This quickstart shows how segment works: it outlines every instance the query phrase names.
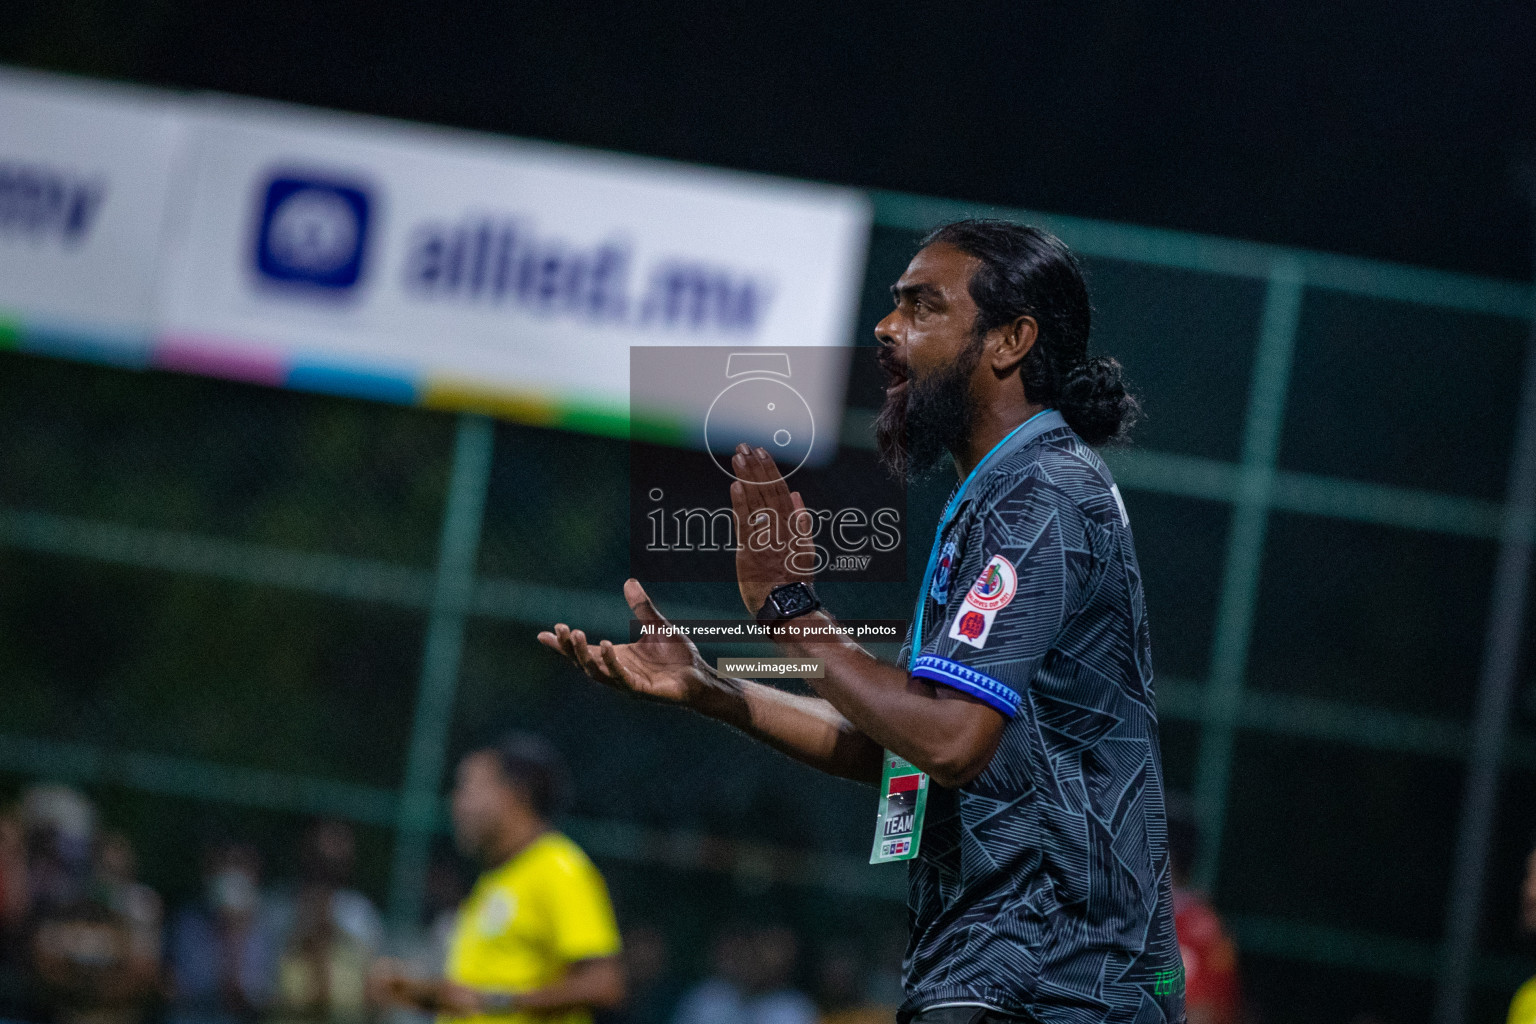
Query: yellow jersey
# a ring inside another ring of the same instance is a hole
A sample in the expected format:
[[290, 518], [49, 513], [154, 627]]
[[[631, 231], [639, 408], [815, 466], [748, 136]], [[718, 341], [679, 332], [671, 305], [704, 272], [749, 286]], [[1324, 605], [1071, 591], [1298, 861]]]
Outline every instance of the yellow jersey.
[[[573, 962], [612, 956], [620, 951], [620, 936], [603, 877], [578, 845], [562, 834], [549, 831], [501, 866], [484, 872], [460, 907], [448, 953], [446, 976], [450, 981], [483, 991], [519, 993], [536, 990], [558, 982]], [[592, 1024], [590, 1011], [576, 1010], [555, 1015], [516, 1013], [457, 1018], [480, 1024]]]
[[1536, 978], [1532, 978], [1524, 983], [1517, 992], [1511, 1003], [1507, 1019], [1507, 1024], [1536, 1024]]

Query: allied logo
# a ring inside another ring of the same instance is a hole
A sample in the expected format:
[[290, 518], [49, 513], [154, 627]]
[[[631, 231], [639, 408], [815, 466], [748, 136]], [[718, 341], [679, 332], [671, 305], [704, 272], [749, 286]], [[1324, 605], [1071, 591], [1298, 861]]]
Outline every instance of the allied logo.
[[41, 165], [0, 160], [0, 238], [16, 236], [31, 242], [56, 241], [66, 247], [78, 246], [87, 239], [106, 200], [108, 189], [106, 181], [98, 175], [87, 176], [71, 171]]
[[1017, 587], [1016, 570], [1010, 561], [999, 555], [994, 555], [967, 594], [967, 602], [985, 611], [996, 611], [1010, 603], [1015, 595]]
[[274, 175], [265, 186], [256, 241], [255, 263], [258, 273], [270, 281], [340, 293], [355, 287], [363, 275], [370, 226], [371, 204], [367, 190], [356, 184], [318, 178]]

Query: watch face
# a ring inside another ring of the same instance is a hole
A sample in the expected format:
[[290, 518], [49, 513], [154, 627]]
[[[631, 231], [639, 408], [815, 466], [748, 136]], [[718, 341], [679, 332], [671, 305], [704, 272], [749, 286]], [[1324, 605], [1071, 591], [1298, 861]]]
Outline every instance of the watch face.
[[814, 601], [807, 589], [802, 585], [796, 585], [791, 589], [787, 589], [776, 594], [774, 602], [781, 616], [788, 617], [804, 613], [812, 607]]

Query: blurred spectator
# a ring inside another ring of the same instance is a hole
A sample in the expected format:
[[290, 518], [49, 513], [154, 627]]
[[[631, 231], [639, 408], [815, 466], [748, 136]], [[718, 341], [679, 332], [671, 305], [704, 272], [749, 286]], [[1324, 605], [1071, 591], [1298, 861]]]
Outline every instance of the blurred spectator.
[[821, 1011], [820, 1024], [889, 1024], [894, 1020], [899, 1001], [884, 1004], [871, 1000], [863, 959], [853, 942], [839, 941], [831, 944], [823, 950], [818, 967], [817, 1001]]
[[815, 1024], [818, 1016], [814, 1002], [794, 985], [799, 949], [798, 938], [790, 928], [782, 926], [768, 926], [756, 930], [751, 938], [754, 959], [748, 1003], [748, 1015], [752, 1024]]
[[276, 1007], [278, 1021], [358, 1021], [367, 1013], [366, 993], [368, 972], [373, 957], [372, 950], [339, 926], [326, 890], [301, 889], [279, 967]]
[[281, 949], [275, 1005], [282, 1019], [355, 1021], [366, 1013], [366, 984], [369, 967], [380, 946], [384, 929], [377, 910], [367, 897], [349, 886], [355, 862], [356, 842], [352, 827], [339, 821], [325, 820], [311, 824], [302, 841], [299, 884], [276, 898], [274, 908]]
[[158, 979], [162, 955], [163, 904], [158, 893], [137, 879], [137, 856], [127, 837], [119, 832], [108, 832], [102, 838], [97, 848], [91, 885], [93, 896], [124, 921], [129, 931], [132, 956]]
[[[44, 849], [44, 861], [62, 872], [54, 876], [49, 899], [40, 902], [32, 933], [31, 952], [39, 1002], [51, 1020], [65, 1024], [132, 1024], [142, 1018], [152, 1000], [159, 994], [161, 904], [157, 895], [136, 880], [133, 850], [123, 835], [108, 834], [97, 853], [94, 872], [84, 883], [74, 878], [73, 857]], [[41, 834], [52, 835], [55, 844], [64, 831], [45, 828]]]
[[260, 888], [260, 857], [251, 846], [227, 842], [212, 845], [205, 856], [203, 900], [180, 911], [172, 926], [170, 940], [173, 1024], [230, 1024], [253, 1019], [267, 1008], [273, 993], [277, 961], [277, 944], [270, 914], [264, 908]]
[[[389, 936], [394, 962], [399, 963], [404, 971], [414, 977], [440, 977], [446, 969], [448, 950], [456, 923], [458, 906], [468, 891], [457, 863], [444, 851], [439, 851], [430, 859], [425, 886], [425, 898], [422, 917], [423, 927], [413, 934]], [[434, 1018], [422, 1010], [393, 1003], [385, 1011], [384, 1020], [391, 1024], [429, 1024]]]
[[83, 794], [66, 785], [42, 784], [28, 789], [22, 797], [22, 818], [28, 849], [28, 870], [32, 907], [35, 912], [46, 912], [55, 906], [75, 906], [84, 897], [95, 837], [96, 809]]
[[378, 953], [383, 937], [382, 919], [373, 902], [365, 895], [351, 886], [356, 856], [356, 836], [351, 825], [337, 820], [319, 820], [305, 831], [300, 852], [300, 873], [297, 884], [279, 888], [273, 892], [273, 911], [278, 928], [285, 941], [300, 924], [301, 905], [307, 903], [325, 908], [335, 930], [373, 954]]
[[753, 967], [753, 951], [750, 933], [743, 925], [729, 925], [718, 932], [711, 941], [710, 956], [711, 974], [684, 994], [673, 1018], [673, 1024], [750, 1024], [746, 1003]]
[[[1519, 907], [1519, 924], [1521, 932], [1528, 937], [1536, 936], [1536, 846], [1533, 847], [1526, 859], [1524, 876], [1520, 892]], [[1517, 991], [1508, 1009], [1507, 1024], [1536, 1024], [1536, 976], [1525, 982]]]
[[615, 1024], [668, 1024], [681, 995], [681, 986], [671, 969], [671, 953], [666, 935], [658, 928], [648, 925], [637, 925], [626, 930], [623, 935], [623, 957], [629, 989], [629, 999], [624, 1009], [608, 1018]]
[[468, 893], [468, 887], [457, 863], [447, 856], [436, 856], [430, 863], [426, 880], [424, 912], [427, 930], [425, 935], [426, 943], [423, 955], [428, 958], [426, 965], [430, 970], [439, 972], [445, 969], [449, 947], [456, 924], [459, 906]]
[[781, 926], [761, 926], [749, 930], [735, 925], [720, 932], [712, 945], [712, 974], [683, 997], [672, 1024], [816, 1024], [817, 1010], [811, 999], [793, 986], [799, 943], [792, 929]]
[[1176, 793], [1167, 796], [1168, 837], [1174, 889], [1175, 926], [1185, 973], [1185, 1004], [1189, 1024], [1237, 1024], [1241, 1020], [1242, 1004], [1236, 949], [1215, 909], [1204, 896], [1190, 887], [1189, 873], [1198, 849], [1198, 827], [1191, 803]]

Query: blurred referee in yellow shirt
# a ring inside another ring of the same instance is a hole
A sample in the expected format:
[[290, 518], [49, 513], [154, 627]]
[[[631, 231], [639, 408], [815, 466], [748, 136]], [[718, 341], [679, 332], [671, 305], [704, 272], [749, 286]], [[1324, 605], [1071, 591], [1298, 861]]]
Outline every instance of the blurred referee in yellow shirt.
[[452, 799], [452, 821], [460, 849], [484, 866], [473, 890], [459, 908], [443, 980], [413, 980], [396, 961], [381, 961], [374, 971], [374, 987], [378, 997], [475, 1024], [592, 1024], [592, 1011], [618, 1007], [625, 997], [618, 930], [604, 880], [582, 849], [549, 825], [564, 788], [564, 769], [552, 746], [537, 737], [513, 733], [492, 747], [472, 751], [459, 763]]

